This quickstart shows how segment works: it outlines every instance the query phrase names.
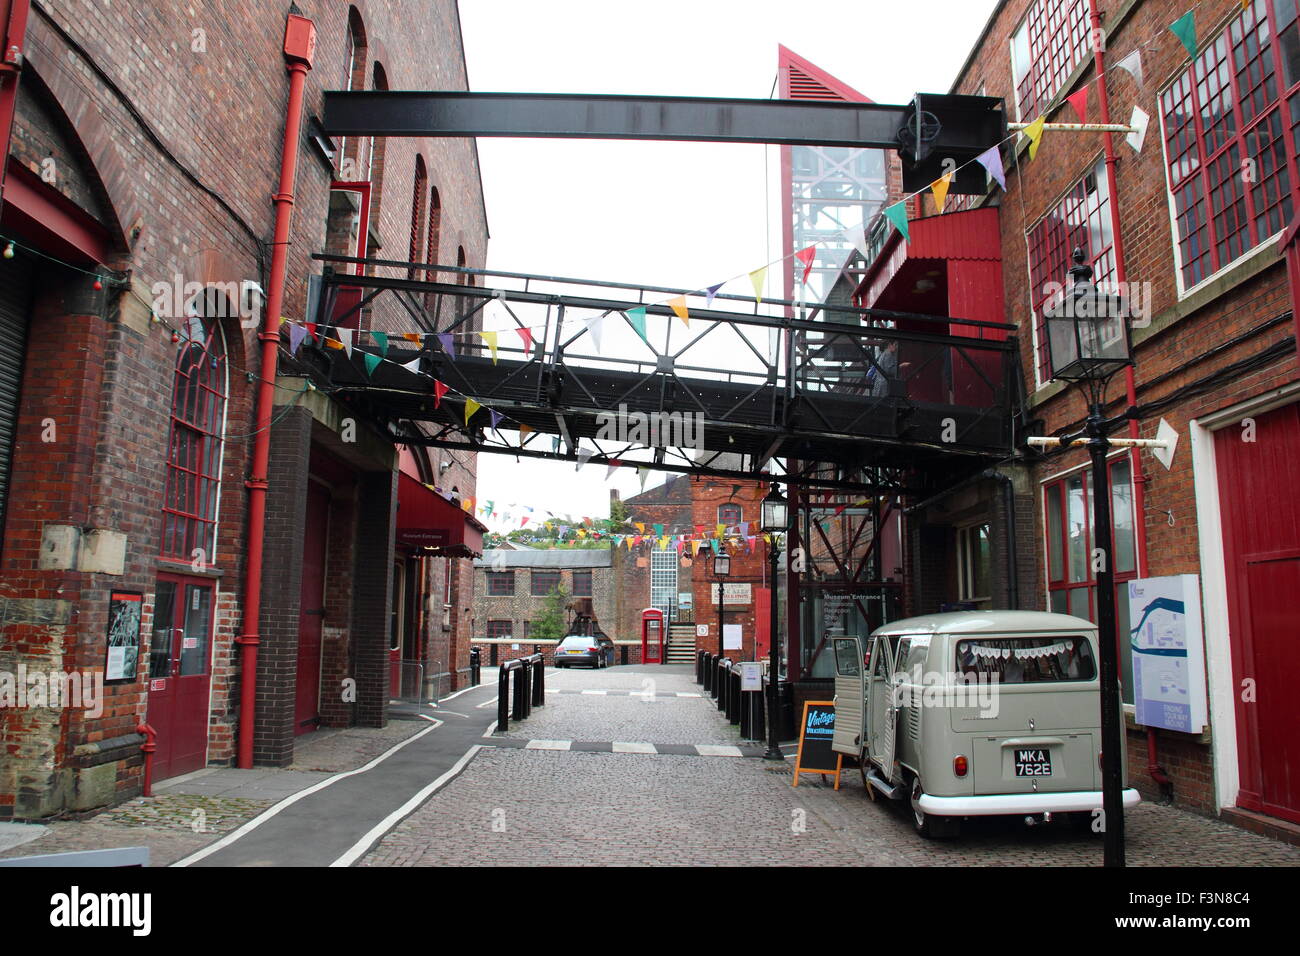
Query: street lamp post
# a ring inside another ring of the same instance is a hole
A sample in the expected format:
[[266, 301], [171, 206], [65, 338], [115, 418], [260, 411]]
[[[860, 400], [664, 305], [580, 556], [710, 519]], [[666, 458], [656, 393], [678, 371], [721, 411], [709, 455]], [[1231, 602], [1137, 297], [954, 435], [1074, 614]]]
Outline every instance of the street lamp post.
[[713, 567], [718, 589], [718, 658], [723, 657], [724, 643], [723, 631], [725, 598], [725, 580], [729, 573], [730, 558], [726, 551], [720, 538], [715, 548]]
[[771, 760], [785, 760], [779, 748], [778, 713], [779, 705], [779, 666], [777, 589], [778, 557], [781, 545], [780, 535], [786, 532], [789, 526], [788, 504], [774, 481], [762, 503], [761, 525], [763, 530], [769, 537], [769, 595], [769, 662], [767, 716], [767, 749], [763, 758]]
[[1093, 494], [1094, 565], [1096, 569], [1101, 691], [1104, 863], [1111, 868], [1125, 866], [1123, 798], [1123, 741], [1116, 614], [1113, 578], [1113, 541], [1107, 453], [1111, 446], [1109, 430], [1128, 421], [1134, 409], [1108, 420], [1105, 415], [1105, 393], [1108, 380], [1118, 371], [1133, 364], [1129, 335], [1127, 301], [1117, 295], [1099, 291], [1092, 283], [1092, 268], [1084, 263], [1082, 249], [1073, 250], [1072, 283], [1059, 302], [1044, 310], [1049, 352], [1054, 377], [1078, 386], [1088, 402], [1088, 414], [1083, 432], [1060, 439], [1062, 447], [1083, 439], [1090, 453]]

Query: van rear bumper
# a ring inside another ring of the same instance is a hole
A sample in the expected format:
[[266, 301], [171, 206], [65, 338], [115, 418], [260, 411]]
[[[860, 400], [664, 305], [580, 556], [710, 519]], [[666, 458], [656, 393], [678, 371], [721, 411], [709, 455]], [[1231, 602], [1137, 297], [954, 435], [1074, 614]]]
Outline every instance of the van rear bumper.
[[[919, 808], [926, 813], [941, 816], [977, 816], [1077, 812], [1086, 812], [1102, 807], [1103, 796], [1101, 791], [1068, 791], [1051, 793], [1003, 794], [976, 796], [944, 797], [925, 794], [919, 800]], [[1140, 796], [1134, 788], [1122, 790], [1122, 803], [1126, 810], [1140, 803]]]

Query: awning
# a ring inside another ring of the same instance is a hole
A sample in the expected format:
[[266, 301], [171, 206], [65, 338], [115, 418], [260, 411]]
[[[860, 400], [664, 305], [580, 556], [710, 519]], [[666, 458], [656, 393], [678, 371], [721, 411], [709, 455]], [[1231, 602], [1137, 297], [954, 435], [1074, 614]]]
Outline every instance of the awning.
[[487, 528], [474, 517], [404, 472], [399, 474], [398, 509], [396, 528], [396, 545], [417, 549], [436, 556], [453, 557], [479, 557], [482, 552], [482, 537]]

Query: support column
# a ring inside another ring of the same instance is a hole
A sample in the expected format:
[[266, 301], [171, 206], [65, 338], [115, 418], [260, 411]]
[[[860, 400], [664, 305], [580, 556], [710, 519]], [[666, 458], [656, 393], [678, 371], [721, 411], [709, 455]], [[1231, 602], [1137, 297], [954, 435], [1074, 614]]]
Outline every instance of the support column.
[[356, 722], [358, 726], [383, 727], [386, 723], [390, 689], [389, 638], [398, 472], [364, 472], [359, 481], [353, 601], [352, 641], [357, 683]]

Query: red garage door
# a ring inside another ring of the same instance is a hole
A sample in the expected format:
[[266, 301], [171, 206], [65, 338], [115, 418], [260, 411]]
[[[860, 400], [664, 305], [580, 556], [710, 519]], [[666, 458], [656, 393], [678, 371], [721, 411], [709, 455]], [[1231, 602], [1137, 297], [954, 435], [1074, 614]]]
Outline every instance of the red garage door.
[[1236, 696], [1241, 779], [1238, 805], [1300, 823], [1300, 672], [1300, 500], [1293, 483], [1296, 462], [1300, 462], [1300, 404], [1256, 416], [1253, 436], [1248, 428], [1229, 427], [1216, 434], [1216, 454], [1223, 524], [1230, 634], [1235, 684], [1244, 691]]

